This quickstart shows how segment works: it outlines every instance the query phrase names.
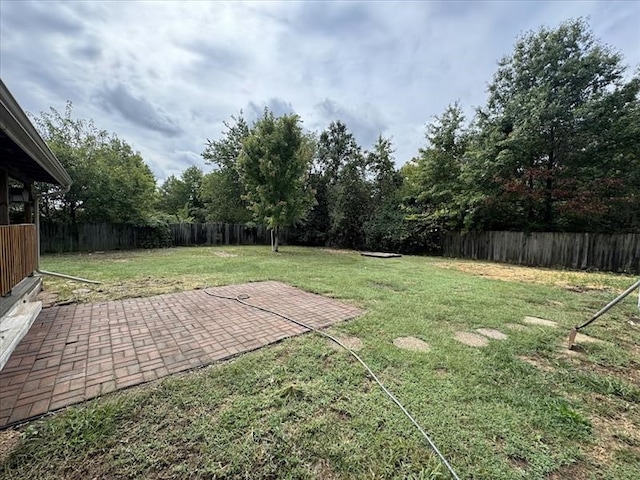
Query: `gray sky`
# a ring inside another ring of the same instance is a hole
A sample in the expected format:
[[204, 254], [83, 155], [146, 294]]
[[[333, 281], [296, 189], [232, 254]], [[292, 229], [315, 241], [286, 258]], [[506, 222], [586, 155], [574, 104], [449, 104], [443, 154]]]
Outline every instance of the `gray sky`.
[[98, 127], [118, 134], [141, 153], [160, 181], [194, 164], [208, 170], [200, 156], [207, 138], [218, 138], [223, 129], [222, 122], [243, 108], [246, 118], [255, 118], [266, 105], [277, 114], [293, 111], [301, 116], [307, 129], [320, 131], [333, 120], [342, 118], [364, 148], [369, 148], [379, 133], [393, 137], [398, 166], [411, 159], [424, 144], [425, 124], [458, 99], [470, 117], [475, 107], [485, 104], [487, 86], [501, 57], [510, 53], [518, 34], [544, 25], [552, 27], [569, 18], [587, 17], [598, 38], [621, 52], [633, 71], [640, 63], [640, 1], [612, 1], [382, 2], [238, 2], [234, 3], [153, 1], [142, 2], [108, 1], [29, 2], [14, 0], [0, 0], [0, 75], [26, 111], [37, 113], [52, 106], [62, 112], [67, 100], [73, 101], [75, 117], [92, 118]]

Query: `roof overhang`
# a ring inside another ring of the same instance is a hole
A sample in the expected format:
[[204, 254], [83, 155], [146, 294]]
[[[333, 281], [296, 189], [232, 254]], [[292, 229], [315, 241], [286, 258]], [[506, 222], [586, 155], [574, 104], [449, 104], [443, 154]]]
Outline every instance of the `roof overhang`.
[[0, 168], [7, 170], [10, 176], [18, 180], [29, 182], [35, 181], [56, 184], [66, 188], [70, 187], [73, 181], [67, 172], [39, 134], [25, 113], [19, 105], [2, 80], [0, 78]]

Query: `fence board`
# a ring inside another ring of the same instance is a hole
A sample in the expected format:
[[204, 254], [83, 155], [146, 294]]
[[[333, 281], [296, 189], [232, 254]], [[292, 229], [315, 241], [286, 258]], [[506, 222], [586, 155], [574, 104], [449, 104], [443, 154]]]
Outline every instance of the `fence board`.
[[629, 233], [608, 235], [604, 234], [535, 232], [528, 234], [520, 232], [491, 232], [450, 233], [444, 236], [442, 252], [444, 256], [493, 261], [530, 266], [557, 267], [633, 273], [640, 273], [640, 234]]

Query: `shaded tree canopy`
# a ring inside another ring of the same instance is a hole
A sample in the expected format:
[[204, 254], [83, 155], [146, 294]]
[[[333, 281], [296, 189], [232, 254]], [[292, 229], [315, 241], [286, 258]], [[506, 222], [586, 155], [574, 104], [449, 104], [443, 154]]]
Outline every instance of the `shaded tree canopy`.
[[249, 135], [250, 129], [240, 110], [239, 115], [231, 117], [231, 121], [224, 121], [225, 130], [219, 140], [207, 140], [207, 145], [202, 155], [206, 162], [214, 166], [215, 170], [204, 176], [201, 189], [201, 196], [204, 204], [206, 220], [215, 222], [244, 223], [250, 222], [252, 218], [248, 203], [245, 199], [245, 188], [240, 179], [237, 162], [242, 149], [242, 143]]
[[257, 222], [265, 224], [275, 232], [273, 250], [278, 252], [278, 231], [280, 227], [292, 225], [303, 219], [313, 204], [314, 192], [309, 188], [308, 177], [315, 147], [310, 137], [303, 133], [300, 118], [296, 115], [284, 115], [278, 118], [265, 109], [264, 116], [257, 121], [247, 137], [242, 142], [242, 150], [238, 158], [237, 167], [246, 192], [245, 196]]
[[543, 28], [523, 35], [517, 42], [513, 53], [502, 60], [490, 86], [487, 106], [479, 111], [478, 120], [480, 131], [477, 154], [482, 175], [490, 180], [486, 185], [488, 197], [501, 220], [495, 227], [523, 228], [533, 230], [602, 230], [615, 229], [635, 220], [618, 213], [638, 207], [637, 199], [628, 196], [640, 186], [632, 180], [638, 165], [639, 136], [633, 134], [637, 129], [638, 96], [640, 80], [637, 76], [627, 82], [620, 54], [595, 39], [587, 24], [580, 19], [563, 23], [556, 29]]
[[174, 221], [181, 222], [205, 222], [205, 210], [202, 196], [203, 174], [202, 170], [195, 166], [191, 166], [184, 170], [179, 178], [172, 175], [166, 179], [159, 190], [160, 198], [158, 204], [158, 209], [164, 213], [171, 216]]
[[[42, 203], [42, 212], [45, 218], [66, 222], [102, 222], [144, 224], [153, 213], [156, 200], [155, 178], [149, 167], [145, 163], [139, 153], [135, 152], [125, 141], [96, 127], [93, 122], [80, 119], [74, 119], [72, 115], [72, 104], [68, 103], [63, 115], [53, 108], [34, 119], [39, 132], [74, 180], [69, 192], [54, 198], [45, 198]], [[49, 189], [47, 185], [40, 189]]]

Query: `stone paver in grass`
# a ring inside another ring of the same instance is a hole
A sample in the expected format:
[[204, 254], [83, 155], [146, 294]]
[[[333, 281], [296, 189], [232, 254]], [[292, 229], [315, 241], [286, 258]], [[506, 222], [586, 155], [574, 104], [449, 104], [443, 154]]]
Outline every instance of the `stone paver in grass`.
[[505, 340], [508, 338], [507, 335], [498, 330], [494, 329], [486, 328], [478, 328], [480, 329], [476, 329], [476, 332], [484, 336], [492, 339], [501, 340]]
[[506, 323], [503, 325], [507, 328], [512, 329], [510, 330], [524, 331], [528, 330], [527, 326], [517, 323]]
[[531, 325], [535, 325], [551, 327], [556, 327], [558, 326], [557, 322], [552, 321], [536, 317], [529, 316], [525, 316], [523, 320], [523, 322]]
[[583, 334], [582, 334], [578, 332], [575, 339], [575, 343], [579, 344], [582, 343], [608, 343], [603, 340]]
[[459, 331], [455, 333], [454, 339], [459, 342], [469, 346], [478, 348], [488, 346], [489, 342], [487, 338], [481, 335], [475, 333]]
[[48, 308], [42, 311], [27, 334], [16, 348], [0, 374], [0, 428], [122, 388], [154, 380], [167, 375], [206, 365], [308, 331], [273, 314], [254, 309], [234, 301], [210, 296], [206, 292], [228, 297], [243, 296], [245, 302], [269, 309], [319, 329], [362, 314], [358, 308], [277, 282], [268, 281], [139, 298], [90, 304], [75, 304]]
[[409, 336], [407, 337], [398, 337], [393, 340], [394, 345], [402, 349], [419, 352], [426, 352], [430, 350], [430, 346], [424, 341], [414, 337]]

